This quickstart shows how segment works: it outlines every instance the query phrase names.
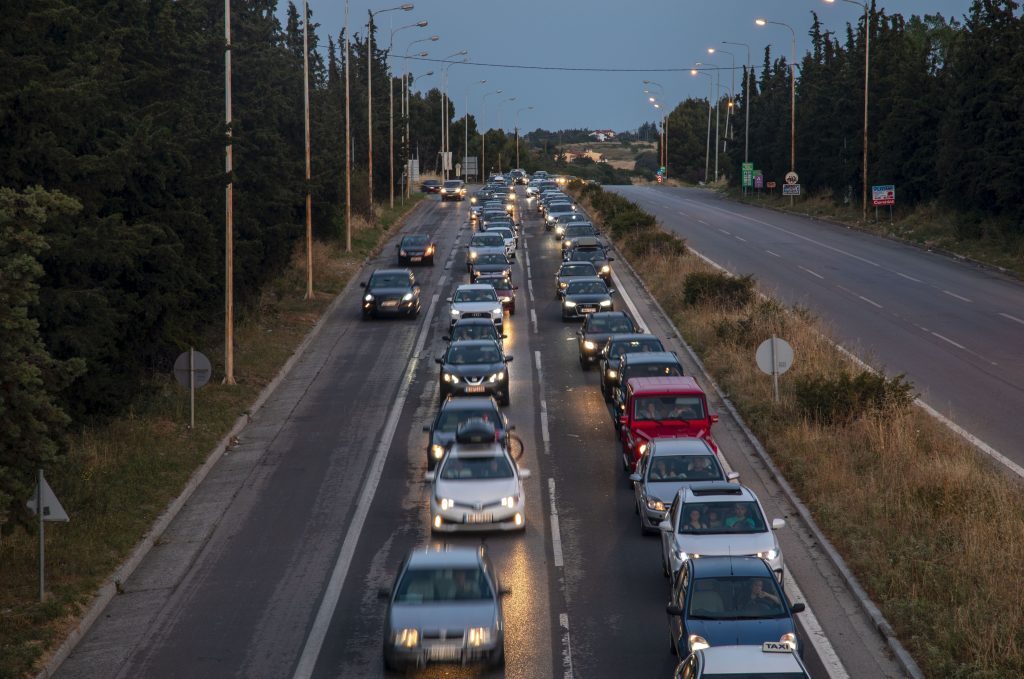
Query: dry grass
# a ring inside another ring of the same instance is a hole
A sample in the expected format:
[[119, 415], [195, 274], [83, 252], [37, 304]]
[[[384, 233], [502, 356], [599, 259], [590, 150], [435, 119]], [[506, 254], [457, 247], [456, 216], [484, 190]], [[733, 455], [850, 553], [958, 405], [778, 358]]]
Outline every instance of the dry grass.
[[[368, 255], [381, 246], [396, 221], [419, 201], [418, 195], [402, 209], [377, 211], [375, 226], [364, 221], [353, 225], [353, 252], [345, 254], [343, 244], [316, 242], [313, 253], [316, 293], [314, 300], [305, 300], [305, 250], [297, 247], [288, 270], [265, 287], [255, 308], [236, 324], [236, 386], [224, 386], [216, 379], [197, 392], [195, 431], [188, 431], [188, 394], [167, 375], [153, 376], [149, 390], [126, 413], [100, 426], [85, 428], [73, 437], [66, 462], [46, 476], [72, 519], [69, 524], [47, 524], [47, 601], [37, 602], [37, 543], [33, 532], [15, 532], [0, 545], [0, 677], [29, 676], [77, 624], [79, 615], [99, 586], [135, 546], [158, 515], [181, 490], [185, 482], [274, 376]], [[222, 348], [215, 346], [203, 349], [214, 364], [215, 375], [222, 375]]]
[[[684, 307], [681, 282], [688, 272], [706, 270], [708, 266], [693, 256], [670, 257], [655, 255], [631, 262], [645, 273], [645, 282], [722, 387], [730, 395], [774, 459], [929, 677], [1024, 677], [1024, 497], [1018, 484], [993, 467], [989, 460], [918, 409], [863, 416], [846, 426], [825, 427], [810, 423], [798, 415], [791, 386], [797, 375], [834, 375], [857, 370], [829, 343], [821, 324], [807, 313], [760, 300], [737, 312]], [[792, 343], [797, 361], [780, 382], [781, 404], [772, 405], [770, 380], [758, 371], [752, 359], [757, 343], [774, 333]]]

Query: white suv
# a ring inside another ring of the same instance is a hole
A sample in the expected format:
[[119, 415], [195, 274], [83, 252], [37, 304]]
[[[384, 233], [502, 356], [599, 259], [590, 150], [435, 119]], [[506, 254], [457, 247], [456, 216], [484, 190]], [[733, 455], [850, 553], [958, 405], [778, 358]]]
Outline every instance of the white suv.
[[486, 284], [466, 284], [458, 286], [453, 295], [446, 300], [450, 305], [450, 312], [449, 317], [450, 325], [463, 318], [489, 318], [493, 321], [500, 331], [503, 327], [503, 307], [493, 285]]

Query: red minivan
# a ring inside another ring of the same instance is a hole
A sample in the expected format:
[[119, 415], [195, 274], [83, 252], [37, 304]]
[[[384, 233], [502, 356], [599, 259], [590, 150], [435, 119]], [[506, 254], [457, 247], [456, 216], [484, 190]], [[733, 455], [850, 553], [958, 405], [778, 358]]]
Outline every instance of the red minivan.
[[624, 412], [619, 417], [619, 430], [623, 464], [629, 474], [635, 471], [636, 464], [646, 451], [648, 440], [656, 438], [701, 437], [718, 453], [718, 448], [711, 435], [711, 426], [718, 421], [718, 415], [709, 412], [706, 395], [693, 377], [687, 376], [632, 378], [628, 380]]

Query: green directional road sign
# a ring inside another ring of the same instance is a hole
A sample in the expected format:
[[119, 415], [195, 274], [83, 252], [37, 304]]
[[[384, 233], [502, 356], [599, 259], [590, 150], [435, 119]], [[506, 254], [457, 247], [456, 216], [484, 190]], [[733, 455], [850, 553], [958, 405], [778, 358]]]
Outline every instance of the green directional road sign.
[[753, 163], [746, 162], [742, 164], [742, 187], [751, 187], [753, 184], [753, 180], [754, 168]]

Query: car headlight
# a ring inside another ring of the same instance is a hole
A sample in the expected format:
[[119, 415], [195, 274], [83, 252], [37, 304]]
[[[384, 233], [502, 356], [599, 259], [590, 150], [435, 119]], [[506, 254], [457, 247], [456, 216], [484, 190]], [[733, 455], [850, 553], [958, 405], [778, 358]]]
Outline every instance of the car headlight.
[[477, 258], [478, 254], [475, 252], [470, 252], [470, 254], [469, 256], [471, 260], [475, 260]]
[[418, 629], [412, 628], [403, 628], [395, 634], [395, 645], [407, 648], [415, 648], [419, 642], [419, 634]]
[[505, 371], [501, 371], [493, 374], [489, 376], [488, 381], [492, 383], [496, 382], [505, 381]]
[[475, 204], [477, 203], [477, 199], [476, 197], [472, 197], [471, 200], [471, 204]]
[[404, 257], [407, 256], [407, 252], [403, 249], [401, 249], [399, 253], [400, 255]]
[[583, 345], [584, 349], [588, 351], [592, 351], [596, 349], [596, 345], [593, 341], [589, 340], [584, 340]]
[[563, 246], [562, 244], [563, 249], [567, 249], [571, 247], [572, 243], [572, 241], [568, 239], [564, 239], [566, 240], [563, 240]]
[[448, 373], [444, 373], [443, 378], [445, 382], [449, 382], [453, 384], [459, 383], [459, 379], [457, 375], [452, 374]]
[[491, 309], [491, 313], [495, 315], [501, 315], [503, 310], [500, 306], [495, 309]]
[[647, 504], [648, 508], [655, 511], [661, 512], [665, 511], [665, 504], [661, 500], [653, 499], [648, 499]]
[[564, 306], [568, 307], [569, 308], [573, 308], [577, 306], [577, 304], [575, 301], [569, 300], [568, 299], [564, 301]]
[[431, 449], [431, 454], [434, 459], [440, 460], [444, 453], [444, 447], [438, 444], [432, 444]]
[[757, 555], [760, 558], [768, 560], [772, 560], [776, 559], [778, 555], [778, 551], [775, 549], [771, 549], [766, 551], [758, 552]]
[[468, 629], [468, 645], [472, 647], [478, 647], [490, 643], [491, 637], [491, 632], [490, 628], [482, 627], [476, 627]]
[[438, 503], [441, 510], [448, 510], [454, 508], [454, 500], [449, 498], [438, 498]]
[[559, 287], [560, 289], [564, 289], [567, 288], [568, 283], [564, 281], [560, 281], [559, 283]]
[[640, 443], [637, 449], [639, 454], [642, 455], [645, 453], [648, 447], [647, 443]]
[[675, 553], [676, 558], [681, 562], [687, 561], [692, 558], [695, 559], [700, 557], [700, 554], [690, 553], [681, 550], [677, 550], [673, 553]]
[[445, 193], [448, 191], [444, 188], [441, 188], [440, 191], [440, 193]]
[[435, 249], [434, 245], [431, 245], [426, 248], [424, 255], [429, 256], [433, 254]]
[[601, 267], [601, 272], [604, 273], [609, 273], [610, 271], [610, 267], [609, 265], [605, 265]]
[[366, 294], [364, 297], [364, 301], [369, 302], [375, 301], [374, 300], [374, 296], [371, 294]]
[[556, 227], [556, 233], [560, 234], [560, 235], [564, 234], [564, 227], [560, 226]]
[[693, 652], [706, 649], [710, 647], [710, 644], [702, 637], [695, 634], [690, 634], [687, 639], [690, 652]]
[[607, 372], [607, 376], [609, 379], [613, 379], [617, 378], [618, 374], [616, 370], [610, 369]]
[[600, 302], [600, 306], [605, 307], [609, 307], [613, 304], [611, 300], [603, 300]]
[[795, 633], [785, 633], [780, 638], [780, 642], [789, 646], [792, 650], [796, 651], [798, 646], [797, 639]]
[[508, 508], [513, 508], [519, 501], [520, 497], [519, 495], [510, 496], [504, 497], [500, 501], [502, 506]]
[[451, 316], [456, 317], [460, 316], [460, 311], [457, 309], [455, 309], [454, 308], [450, 310]]
[[412, 300], [413, 298], [413, 293], [409, 292], [410, 293], [406, 293], [403, 297], [402, 300], [407, 302]]

